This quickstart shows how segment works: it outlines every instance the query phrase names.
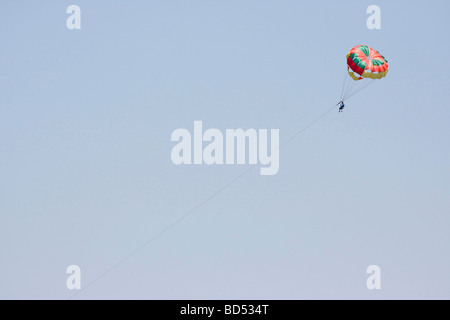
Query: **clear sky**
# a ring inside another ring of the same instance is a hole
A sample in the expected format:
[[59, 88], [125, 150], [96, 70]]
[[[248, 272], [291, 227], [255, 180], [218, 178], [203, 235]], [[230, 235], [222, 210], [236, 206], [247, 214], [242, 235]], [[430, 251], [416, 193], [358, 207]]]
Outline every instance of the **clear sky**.
[[[449, 43], [449, 1], [266, 1], [257, 0], [177, 1], [0, 1], [0, 299], [67, 299], [75, 293], [66, 288], [66, 266], [80, 265], [82, 288], [74, 299], [418, 299], [450, 299], [450, 155], [448, 139], [450, 135]], [[281, 144], [330, 108], [339, 100], [348, 49], [362, 43], [378, 49], [390, 62], [389, 74], [347, 101], [344, 113], [331, 112], [281, 149], [279, 174], [262, 177], [255, 168], [135, 254], [128, 256], [250, 167], [246, 165], [174, 165], [171, 160], [171, 132], [179, 127], [193, 130], [193, 121], [202, 119], [204, 128], [280, 129]], [[81, 30], [66, 29], [66, 8], [73, 3], [81, 7]], [[381, 290], [366, 289], [366, 267], [375, 264], [381, 267]], [[366, 8], [373, 3], [381, 7], [381, 30], [368, 30]], [[127, 256], [130, 257], [107, 274], [103, 274]]]

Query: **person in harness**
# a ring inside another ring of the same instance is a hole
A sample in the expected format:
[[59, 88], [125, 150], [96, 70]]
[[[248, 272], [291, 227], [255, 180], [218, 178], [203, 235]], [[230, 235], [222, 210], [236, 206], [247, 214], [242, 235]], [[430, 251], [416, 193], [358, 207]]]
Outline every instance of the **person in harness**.
[[345, 106], [344, 102], [342, 101], [341, 101], [337, 104], [339, 105], [340, 103], [339, 112], [343, 112], [343, 110]]

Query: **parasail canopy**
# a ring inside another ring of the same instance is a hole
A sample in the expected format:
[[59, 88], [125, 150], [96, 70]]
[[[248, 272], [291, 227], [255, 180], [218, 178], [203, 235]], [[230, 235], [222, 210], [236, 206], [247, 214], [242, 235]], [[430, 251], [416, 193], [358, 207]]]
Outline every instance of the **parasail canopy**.
[[348, 99], [371, 84], [377, 79], [381, 79], [387, 75], [389, 66], [388, 62], [384, 56], [380, 54], [380, 52], [366, 45], [359, 45], [350, 49], [346, 57], [347, 59], [347, 63], [344, 81], [340, 100], [343, 101]]
[[364, 45], [360, 45], [352, 48], [347, 55], [347, 62], [348, 72], [351, 77], [355, 80], [360, 80], [364, 78], [376, 79], [380, 79], [386, 76], [388, 69], [389, 65], [387, 60], [376, 50], [368, 46]]

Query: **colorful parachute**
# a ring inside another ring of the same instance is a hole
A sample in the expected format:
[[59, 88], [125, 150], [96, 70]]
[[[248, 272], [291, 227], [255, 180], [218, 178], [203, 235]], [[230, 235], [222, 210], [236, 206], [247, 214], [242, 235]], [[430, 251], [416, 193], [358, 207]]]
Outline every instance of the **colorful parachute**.
[[[364, 45], [359, 45], [352, 48], [347, 55], [347, 69], [346, 74], [350, 75], [345, 78], [341, 95], [341, 101], [345, 100], [357, 93], [370, 84], [376, 79], [380, 79], [386, 76], [388, 71], [389, 65], [385, 57], [371, 47]], [[364, 81], [360, 81], [358, 80], [368, 79]]]
[[386, 76], [389, 67], [388, 62], [379, 52], [375, 50], [370, 47], [364, 45], [360, 45], [352, 48], [347, 55], [347, 62], [349, 75], [355, 80], [360, 80], [364, 78], [380, 79]]

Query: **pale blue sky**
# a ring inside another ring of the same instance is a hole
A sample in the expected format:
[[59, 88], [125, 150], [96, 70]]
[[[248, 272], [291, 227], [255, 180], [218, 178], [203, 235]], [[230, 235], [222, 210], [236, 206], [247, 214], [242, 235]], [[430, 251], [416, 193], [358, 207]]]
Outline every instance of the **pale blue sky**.
[[[450, 49], [447, 1], [226, 1], [1, 1], [0, 10], [0, 299], [68, 299], [74, 292], [66, 289], [67, 265], [80, 265], [85, 286], [247, 169], [249, 165], [175, 166], [170, 158], [172, 131], [178, 128], [192, 129], [194, 120], [202, 120], [204, 128], [279, 128], [282, 143], [337, 102], [341, 89], [346, 53], [355, 45], [366, 44], [379, 50], [391, 63], [388, 76], [350, 99], [343, 114], [332, 112], [281, 149], [279, 174], [262, 177], [256, 168], [108, 274], [79, 293], [77, 299], [299, 299], [308, 298], [343, 299], [450, 299], [450, 242], [449, 99]], [[365, 269], [373, 263], [381, 267], [382, 290], [367, 290]], [[381, 31], [366, 29], [366, 7], [377, 3], [382, 11]], [[66, 29], [66, 7], [73, 3], [81, 7], [81, 31]]]

